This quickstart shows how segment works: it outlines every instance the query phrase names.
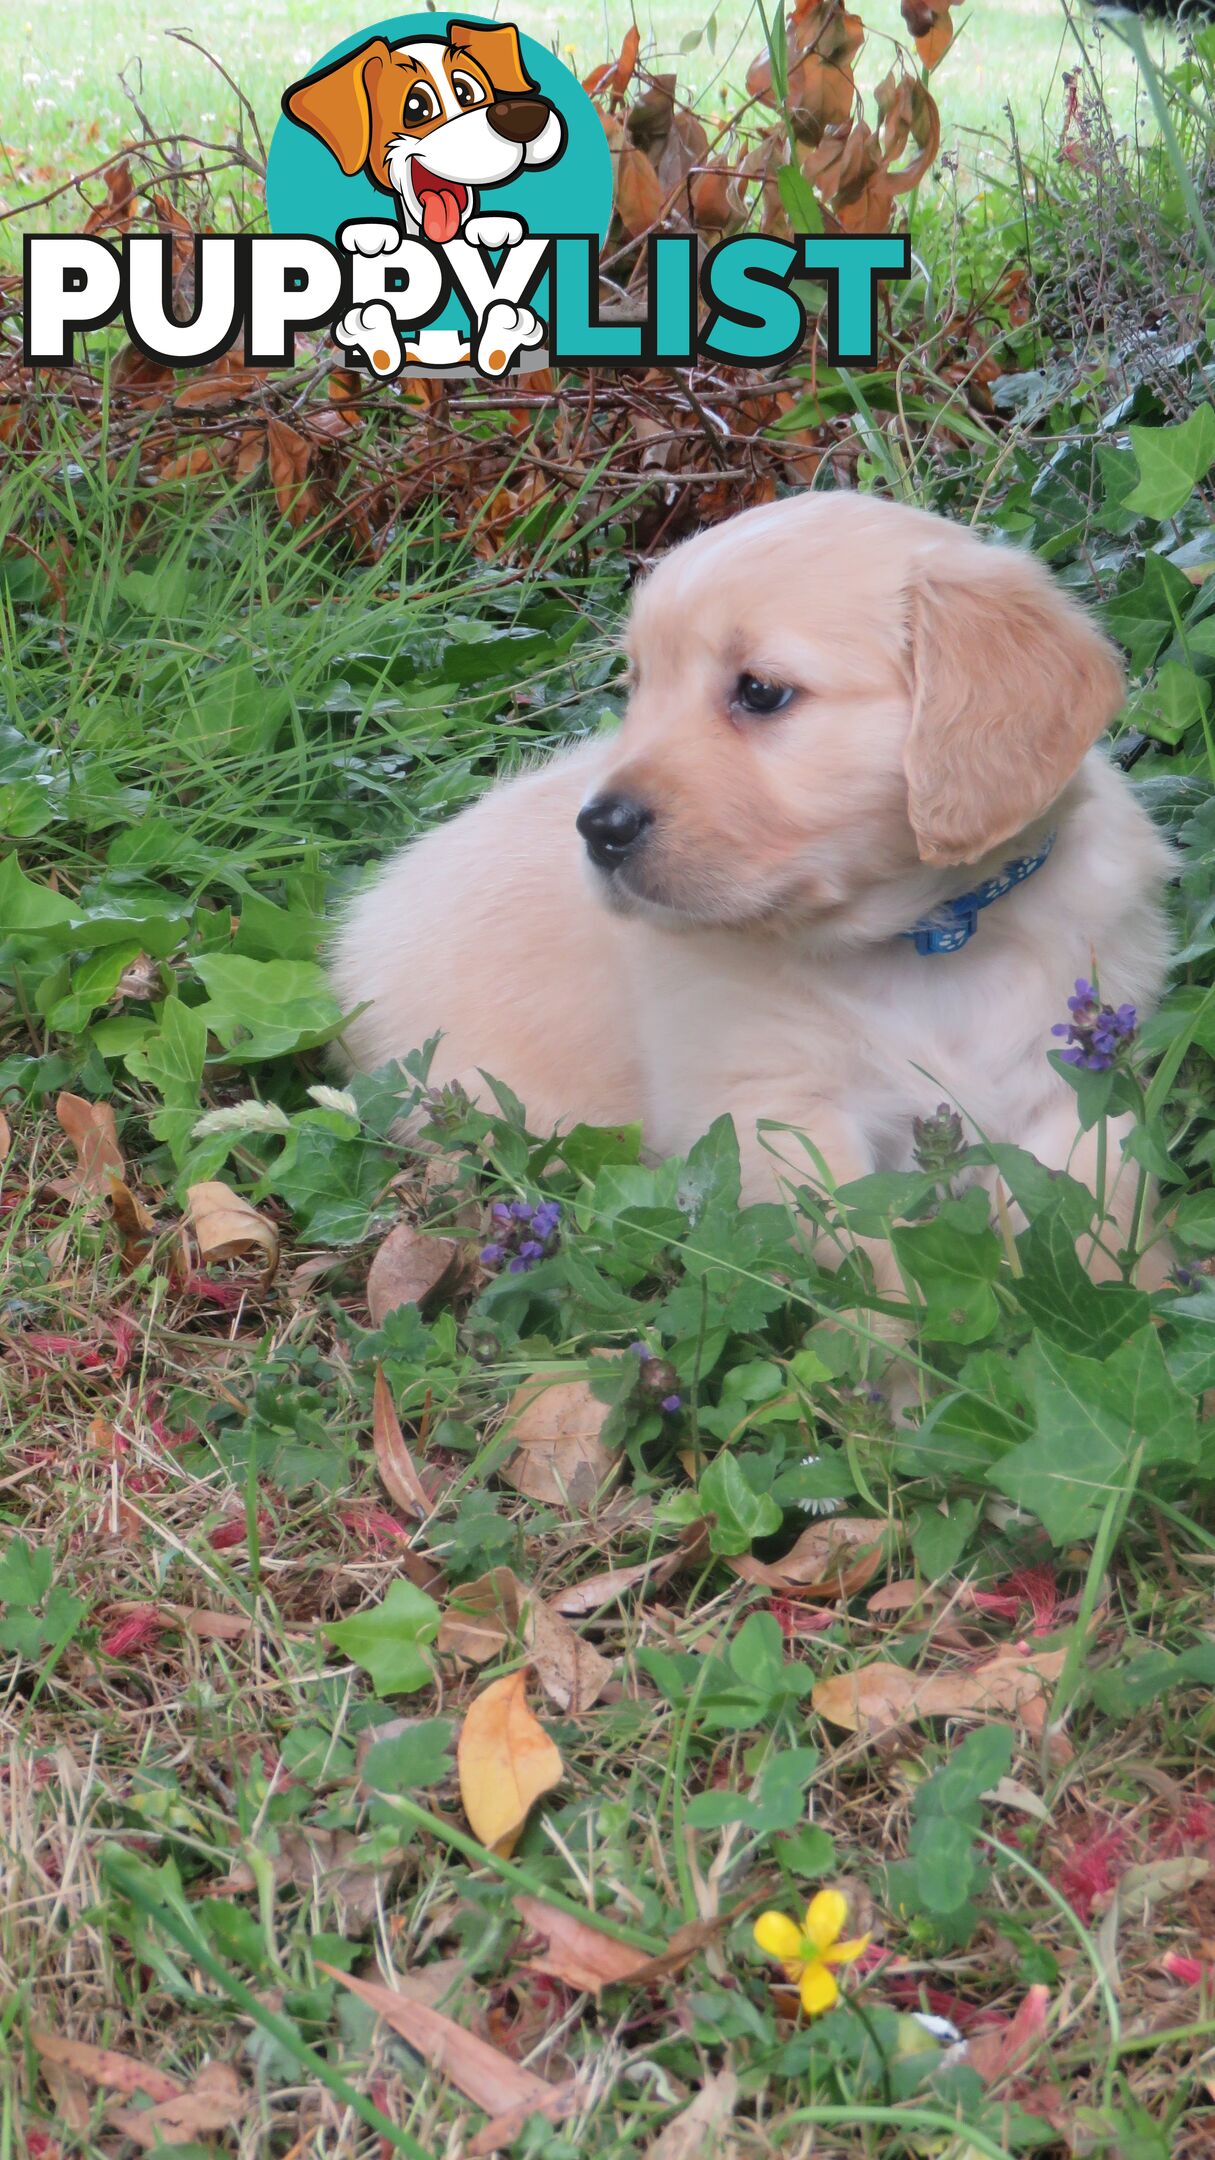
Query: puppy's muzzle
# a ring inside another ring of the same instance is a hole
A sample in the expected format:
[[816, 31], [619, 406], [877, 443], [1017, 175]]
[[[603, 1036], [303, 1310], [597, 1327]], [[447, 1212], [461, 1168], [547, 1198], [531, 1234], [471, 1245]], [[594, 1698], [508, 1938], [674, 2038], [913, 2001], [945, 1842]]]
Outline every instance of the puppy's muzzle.
[[654, 821], [653, 813], [643, 805], [624, 795], [606, 794], [593, 799], [581, 809], [576, 821], [578, 831], [585, 841], [589, 855], [597, 867], [609, 871], [618, 869], [636, 848]]
[[498, 99], [488, 107], [486, 115], [490, 126], [500, 137], [513, 144], [524, 145], [536, 139], [543, 131], [548, 121], [550, 108], [547, 104], [537, 99], [515, 97]]

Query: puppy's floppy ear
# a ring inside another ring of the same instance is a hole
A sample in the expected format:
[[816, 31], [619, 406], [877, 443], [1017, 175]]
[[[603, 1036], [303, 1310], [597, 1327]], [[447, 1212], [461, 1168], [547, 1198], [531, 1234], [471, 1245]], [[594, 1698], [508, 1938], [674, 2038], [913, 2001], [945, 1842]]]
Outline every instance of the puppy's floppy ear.
[[372, 135], [372, 98], [383, 67], [391, 61], [390, 49], [384, 38], [377, 38], [322, 71], [288, 88], [281, 102], [287, 116], [317, 136], [336, 159], [344, 173], [351, 176], [361, 170], [370, 154]]
[[452, 51], [465, 53], [479, 64], [496, 92], [503, 96], [522, 95], [535, 90], [537, 86], [525, 70], [517, 27], [512, 24], [491, 27], [478, 23], [453, 21], [449, 23], [448, 44]]
[[972, 863], [1039, 817], [1060, 793], [1086, 752], [1119, 711], [1125, 694], [1121, 667], [1111, 646], [1033, 558], [1017, 549], [987, 546], [967, 536], [960, 544], [926, 550], [908, 598], [914, 715], [904, 754], [911, 822], [921, 860], [941, 864]]

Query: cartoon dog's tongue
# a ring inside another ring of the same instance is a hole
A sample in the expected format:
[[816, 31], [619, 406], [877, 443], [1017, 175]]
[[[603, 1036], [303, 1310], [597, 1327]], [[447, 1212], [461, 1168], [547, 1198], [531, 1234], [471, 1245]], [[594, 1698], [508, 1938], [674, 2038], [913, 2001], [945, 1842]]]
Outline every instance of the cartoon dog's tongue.
[[434, 186], [426, 188], [420, 199], [424, 235], [433, 244], [444, 244], [454, 239], [459, 229], [460, 207], [456, 193], [450, 188]]

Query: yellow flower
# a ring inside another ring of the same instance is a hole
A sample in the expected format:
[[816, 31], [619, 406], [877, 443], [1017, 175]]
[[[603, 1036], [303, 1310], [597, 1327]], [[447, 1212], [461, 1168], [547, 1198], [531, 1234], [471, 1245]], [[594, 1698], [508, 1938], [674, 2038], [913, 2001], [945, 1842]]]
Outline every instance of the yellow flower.
[[869, 1935], [846, 1941], [839, 1940], [847, 1917], [847, 1901], [841, 1892], [829, 1889], [818, 1892], [807, 1907], [802, 1924], [774, 1910], [761, 1913], [754, 1926], [754, 1938], [761, 1951], [781, 1962], [788, 1980], [797, 1984], [803, 2011], [809, 2016], [820, 2015], [835, 2006], [840, 1992], [832, 1967], [852, 1963], [869, 1946]]

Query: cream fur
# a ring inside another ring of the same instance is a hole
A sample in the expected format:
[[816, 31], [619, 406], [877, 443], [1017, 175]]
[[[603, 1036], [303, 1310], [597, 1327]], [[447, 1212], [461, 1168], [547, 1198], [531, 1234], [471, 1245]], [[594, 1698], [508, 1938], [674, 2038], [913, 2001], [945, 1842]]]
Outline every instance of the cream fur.
[[[346, 1037], [354, 1065], [371, 1069], [444, 1030], [433, 1073], [484, 1093], [480, 1069], [506, 1081], [526, 1101], [532, 1126], [641, 1119], [653, 1150], [682, 1151], [722, 1111], [736, 1118], [750, 1196], [769, 1192], [778, 1167], [756, 1121], [779, 1120], [806, 1133], [839, 1180], [911, 1162], [912, 1119], [949, 1097], [989, 1139], [1013, 1141], [1094, 1184], [1092, 1141], [1079, 1135], [1072, 1093], [1046, 1059], [1074, 979], [1099, 969], [1103, 997], [1151, 1009], [1168, 964], [1163, 897], [1170, 853], [1122, 778], [1091, 745], [1119, 709], [1122, 682], [1112, 650], [1033, 559], [922, 513], [850, 495], [807, 495], [752, 511], [673, 550], [638, 590], [627, 640], [637, 679], [623, 727], [505, 784], [389, 862], [350, 910], [334, 954], [334, 986], [346, 1007], [368, 1002]], [[954, 955], [922, 957], [897, 935], [944, 897], [964, 890], [1054, 828], [1059, 836], [1047, 865], [982, 915], [976, 938]], [[643, 799], [656, 821], [636, 857], [610, 879], [590, 866], [573, 821], [601, 787]], [[765, 720], [732, 709], [731, 688], [744, 668], [798, 687], [789, 711]], [[804, 1178], [812, 1163], [796, 1142], [779, 1142], [788, 1166]], [[1115, 1200], [1124, 1218], [1134, 1176], [1127, 1171]]]

